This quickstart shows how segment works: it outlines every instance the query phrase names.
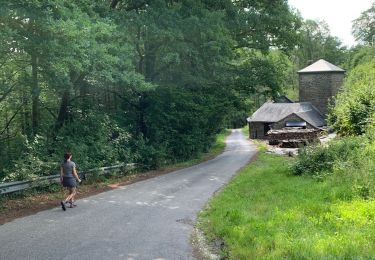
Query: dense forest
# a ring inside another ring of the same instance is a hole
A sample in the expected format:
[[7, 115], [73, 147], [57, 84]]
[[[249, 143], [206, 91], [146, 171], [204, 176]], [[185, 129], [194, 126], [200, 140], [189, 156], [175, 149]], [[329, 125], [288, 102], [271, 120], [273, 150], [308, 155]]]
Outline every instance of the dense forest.
[[[365, 17], [358, 19], [355, 32], [362, 45], [347, 50], [336, 37], [331, 36], [327, 24], [323, 21], [305, 20], [283, 0], [268, 1], [230, 0], [78, 0], [74, 1], [56, 0], [1, 0], [0, 25], [0, 181], [19, 180], [50, 174], [55, 171], [63, 153], [71, 150], [80, 169], [111, 165], [121, 162], [136, 162], [148, 169], [192, 158], [209, 149], [216, 134], [226, 127], [239, 127], [244, 125], [246, 117], [266, 100], [286, 94], [297, 101], [297, 70], [320, 58], [353, 71], [352, 82], [374, 64], [372, 47], [367, 47], [372, 38], [369, 32], [362, 31]], [[338, 105], [331, 121], [342, 133], [363, 132], [362, 123], [359, 129], [348, 129], [339, 122], [348, 122], [339, 115], [345, 108]], [[367, 95], [369, 106], [374, 101]], [[357, 111], [361, 116], [368, 110]]]

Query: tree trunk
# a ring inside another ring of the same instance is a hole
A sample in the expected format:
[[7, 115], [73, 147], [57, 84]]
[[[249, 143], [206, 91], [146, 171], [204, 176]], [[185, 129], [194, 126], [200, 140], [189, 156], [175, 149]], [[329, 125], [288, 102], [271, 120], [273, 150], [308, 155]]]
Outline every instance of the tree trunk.
[[138, 128], [140, 132], [146, 138], [150, 137], [149, 136], [149, 131], [147, 126], [145, 122], [145, 114], [146, 114], [145, 110], [147, 106], [147, 97], [145, 93], [144, 93], [139, 102], [138, 119]]
[[39, 121], [40, 117], [39, 104], [39, 99], [40, 91], [38, 81], [38, 70], [37, 72], [38, 66], [38, 60], [36, 55], [32, 53], [31, 59], [32, 79], [32, 88], [31, 92], [32, 96], [32, 125], [33, 135], [35, 136], [39, 131], [40, 122]]
[[62, 127], [65, 122], [69, 117], [69, 106], [70, 96], [70, 92], [69, 90], [65, 90], [62, 97], [60, 107], [59, 112], [56, 123], [55, 124], [55, 132], [57, 133], [60, 128]]
[[143, 74], [144, 62], [144, 54], [141, 47], [140, 48], [140, 43], [142, 39], [141, 26], [138, 26], [137, 29], [137, 35], [136, 48], [138, 55], [139, 59], [138, 61], [137, 72], [141, 74]]
[[22, 134], [28, 136], [26, 137], [30, 138], [32, 134], [32, 130], [30, 125], [30, 121], [31, 117], [29, 103], [29, 97], [25, 90], [25, 88], [22, 88], [22, 130]]
[[[10, 147], [10, 135], [9, 126], [6, 126], [6, 142], [7, 150], [6, 148], [7, 154], [11, 154]], [[7, 123], [9, 121], [8, 110], [9, 109], [5, 109], [5, 117]]]
[[[70, 92], [72, 88], [69, 88], [65, 89], [62, 96], [61, 101], [60, 107], [56, 123], [55, 124], [55, 134], [56, 134], [58, 130], [62, 127], [67, 120], [71, 119], [71, 115], [69, 109], [71, 101]], [[85, 74], [81, 74], [79, 75], [71, 70], [70, 75], [70, 80], [73, 86], [73, 89], [75, 92], [79, 92], [80, 95], [85, 96], [88, 92], [87, 86], [83, 80], [84, 80]], [[83, 103], [82, 105], [84, 111], [86, 106], [86, 104], [89, 108], [89, 104]], [[82, 101], [85, 102], [85, 100]]]
[[144, 42], [145, 48], [144, 65], [144, 76], [146, 80], [146, 81], [151, 82], [153, 81], [153, 77], [155, 69], [155, 62], [156, 58], [155, 53], [155, 49], [151, 43], [146, 39], [145, 44]]

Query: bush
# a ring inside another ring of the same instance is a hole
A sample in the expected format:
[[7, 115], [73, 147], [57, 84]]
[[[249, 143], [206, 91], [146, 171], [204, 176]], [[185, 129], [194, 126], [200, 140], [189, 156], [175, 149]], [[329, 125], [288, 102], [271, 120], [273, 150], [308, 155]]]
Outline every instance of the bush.
[[311, 147], [302, 149], [299, 154], [295, 163], [293, 163], [291, 168], [294, 175], [300, 175], [305, 174], [312, 175], [316, 175], [323, 172], [323, 171], [327, 171], [332, 170], [332, 166], [333, 160], [332, 155], [327, 147], [315, 146], [317, 147]]
[[329, 182], [338, 184], [346, 187], [347, 191], [345, 194], [364, 199], [375, 198], [375, 162], [373, 158], [375, 158], [375, 141], [365, 136], [359, 136], [357, 137], [348, 137], [333, 141], [326, 147], [319, 146], [309, 147], [301, 151], [291, 166], [291, 172], [295, 175], [308, 175], [321, 180], [328, 180]]
[[45, 147], [47, 147], [47, 142], [46, 138], [37, 135], [30, 142], [26, 137], [23, 142], [24, 152], [18, 158], [12, 161], [12, 167], [4, 169], [4, 177], [1, 181], [13, 181], [32, 180], [40, 176], [44, 176], [53, 174], [57, 174], [58, 165], [57, 161], [46, 159], [49, 157], [45, 151]]
[[73, 157], [80, 169], [86, 169], [107, 166], [124, 162], [129, 162], [132, 160], [131, 155], [131, 151], [129, 144], [130, 135], [123, 129], [119, 127], [115, 121], [110, 119], [107, 115], [98, 113], [97, 111], [86, 111], [85, 115], [76, 111], [74, 115], [74, 121], [63, 127], [56, 138], [56, 142], [54, 144], [55, 154], [58, 154], [61, 159], [64, 152], [69, 151], [73, 152]]
[[346, 136], [360, 135], [366, 132], [368, 126], [374, 117], [375, 109], [375, 58], [372, 61], [359, 65], [350, 72], [346, 80], [342, 91], [336, 96], [335, 105], [331, 110], [328, 119], [329, 123], [336, 129], [339, 135]]
[[47, 139], [46, 137], [37, 136], [31, 141], [25, 138], [23, 146], [25, 147], [24, 152], [16, 159], [12, 161], [12, 166], [4, 170], [4, 177], [2, 181], [32, 180], [40, 176], [55, 174], [59, 172], [59, 165], [62, 161], [64, 152], [69, 151], [73, 152], [73, 159], [77, 164], [78, 170], [114, 165], [115, 164], [133, 162], [133, 158], [129, 142], [130, 136], [127, 131], [119, 127], [115, 121], [110, 119], [108, 115], [102, 114], [96, 111], [86, 111], [83, 115], [82, 111], [77, 111], [73, 113], [73, 120], [67, 124], [63, 126], [55, 137]]
[[367, 137], [352, 137], [350, 138], [344, 138], [332, 141], [328, 146], [323, 146], [319, 145], [315, 146], [307, 147], [301, 150], [298, 156], [296, 161], [292, 164], [291, 168], [294, 175], [300, 175], [305, 174], [320, 177], [331, 174], [333, 171], [336, 164], [346, 163], [348, 159], [354, 156], [356, 150], [363, 149], [368, 141]]

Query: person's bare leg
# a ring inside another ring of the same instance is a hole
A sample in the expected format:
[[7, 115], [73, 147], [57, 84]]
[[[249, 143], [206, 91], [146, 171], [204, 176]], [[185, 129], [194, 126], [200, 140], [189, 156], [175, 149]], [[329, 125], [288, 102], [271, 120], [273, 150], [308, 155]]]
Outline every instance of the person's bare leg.
[[73, 196], [74, 196], [75, 188], [73, 187], [69, 187], [68, 190], [69, 190], [69, 194], [65, 199], [64, 201], [65, 203], [70, 201]]
[[75, 198], [76, 193], [77, 195], [76, 187], [74, 187], [73, 189], [72, 187], [72, 191], [71, 198], [69, 200], [70, 206], [71, 208], [77, 206], [74, 204]]
[[67, 202], [70, 197], [72, 192], [70, 187], [69, 189], [68, 187], [69, 195], [64, 199], [66, 200], [61, 201], [61, 206], [64, 211], [66, 210], [65, 203], [67, 203]]

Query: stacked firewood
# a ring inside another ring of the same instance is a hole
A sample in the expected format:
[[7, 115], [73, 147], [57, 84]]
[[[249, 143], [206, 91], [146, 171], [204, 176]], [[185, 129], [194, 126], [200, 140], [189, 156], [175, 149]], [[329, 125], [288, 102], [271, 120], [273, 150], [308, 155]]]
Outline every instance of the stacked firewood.
[[298, 147], [302, 145], [308, 145], [306, 144], [317, 142], [322, 134], [322, 130], [318, 129], [313, 129], [291, 128], [284, 128], [279, 130], [272, 130], [268, 131], [267, 136], [270, 145], [278, 145], [284, 147]]

